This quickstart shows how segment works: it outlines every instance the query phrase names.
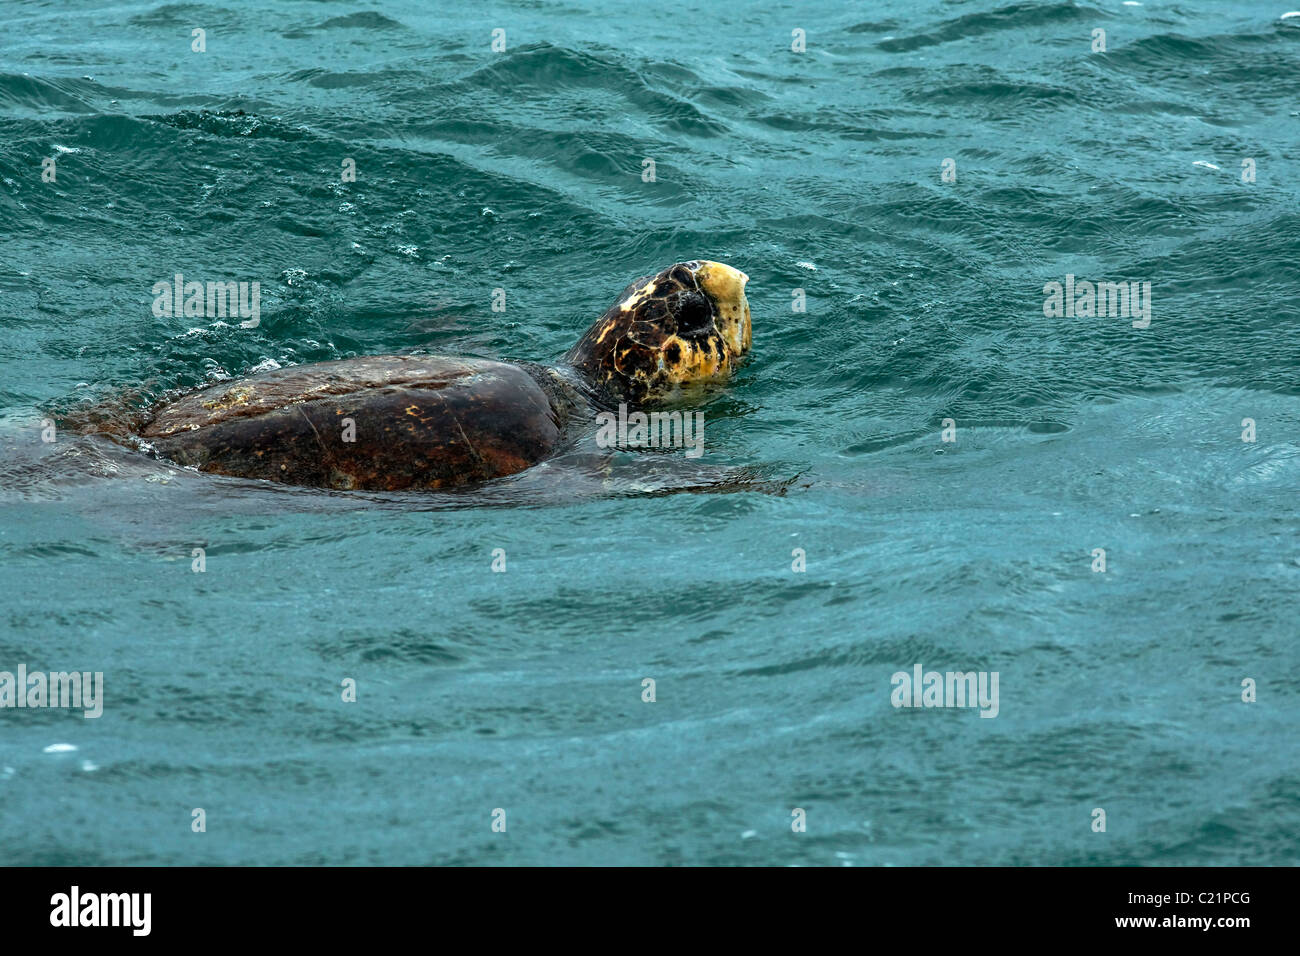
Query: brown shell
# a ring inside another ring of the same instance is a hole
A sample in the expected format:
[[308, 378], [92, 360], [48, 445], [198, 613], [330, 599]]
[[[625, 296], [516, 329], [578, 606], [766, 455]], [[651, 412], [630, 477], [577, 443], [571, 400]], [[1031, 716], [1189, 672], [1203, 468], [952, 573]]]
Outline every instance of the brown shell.
[[550, 456], [561, 440], [561, 422], [547, 394], [526, 371], [516, 366], [483, 360], [414, 356], [372, 356], [283, 369], [190, 393], [156, 409], [142, 435], [163, 458], [207, 472], [320, 487], [386, 490], [447, 488], [516, 473]]

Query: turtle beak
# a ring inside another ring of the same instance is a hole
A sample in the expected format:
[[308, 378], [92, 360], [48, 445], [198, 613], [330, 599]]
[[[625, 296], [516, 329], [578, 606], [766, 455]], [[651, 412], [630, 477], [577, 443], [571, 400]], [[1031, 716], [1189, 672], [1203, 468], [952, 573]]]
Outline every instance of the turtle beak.
[[744, 288], [749, 279], [746, 274], [726, 264], [707, 260], [696, 263], [693, 273], [700, 287], [713, 301], [718, 312], [717, 325], [733, 357], [739, 357], [749, 350], [752, 338], [751, 314]]

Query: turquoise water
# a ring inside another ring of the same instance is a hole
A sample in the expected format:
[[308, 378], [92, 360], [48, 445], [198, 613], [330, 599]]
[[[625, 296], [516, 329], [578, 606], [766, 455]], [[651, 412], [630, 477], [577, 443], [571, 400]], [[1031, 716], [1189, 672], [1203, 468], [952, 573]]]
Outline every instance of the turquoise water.
[[[9, 0], [0, 66], [0, 669], [103, 671], [105, 713], [0, 709], [0, 859], [9, 864], [1291, 864], [1300, 846], [1296, 668], [1299, 462], [1300, 22], [1269, 2], [715, 4], [318, 2], [175, 4]], [[263, 367], [410, 350], [552, 362], [635, 277], [696, 256], [731, 262], [751, 275], [753, 359], [706, 412], [705, 456], [621, 452], [606, 475], [571, 457], [468, 495], [333, 494], [195, 474], [63, 428], [46, 444], [40, 423], [82, 401], [136, 401]], [[151, 286], [175, 275], [261, 283], [261, 324], [153, 315]], [[891, 706], [892, 674], [924, 669], [999, 673], [999, 713]], [[1044, 284], [1067, 277], [1151, 283], [1149, 328], [1120, 317], [1045, 317]]]

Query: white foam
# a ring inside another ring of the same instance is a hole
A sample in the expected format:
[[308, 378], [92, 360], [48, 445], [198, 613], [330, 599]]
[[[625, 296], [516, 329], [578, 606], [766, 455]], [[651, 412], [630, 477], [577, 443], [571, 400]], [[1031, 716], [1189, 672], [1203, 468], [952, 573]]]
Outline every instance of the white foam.
[[64, 753], [74, 752], [78, 750], [78, 746], [68, 743], [54, 743], [43, 748], [43, 753], [47, 754]]

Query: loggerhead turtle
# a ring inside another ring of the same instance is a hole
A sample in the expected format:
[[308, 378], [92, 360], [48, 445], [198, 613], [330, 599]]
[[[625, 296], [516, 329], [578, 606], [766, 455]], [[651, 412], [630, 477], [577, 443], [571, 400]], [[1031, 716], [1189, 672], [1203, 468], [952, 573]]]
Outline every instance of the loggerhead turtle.
[[620, 402], [636, 408], [677, 398], [690, 386], [725, 379], [751, 346], [751, 314], [744, 290], [747, 275], [713, 260], [680, 263], [629, 285], [611, 308], [592, 325], [556, 367], [439, 356], [369, 356], [287, 368], [209, 387], [161, 403], [152, 410], [139, 434], [159, 457], [207, 472], [319, 487], [374, 490], [445, 489], [517, 473], [556, 454], [574, 428], [589, 422], [597, 410]]

